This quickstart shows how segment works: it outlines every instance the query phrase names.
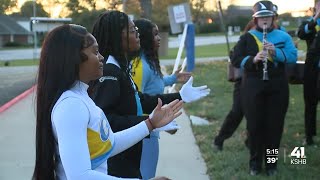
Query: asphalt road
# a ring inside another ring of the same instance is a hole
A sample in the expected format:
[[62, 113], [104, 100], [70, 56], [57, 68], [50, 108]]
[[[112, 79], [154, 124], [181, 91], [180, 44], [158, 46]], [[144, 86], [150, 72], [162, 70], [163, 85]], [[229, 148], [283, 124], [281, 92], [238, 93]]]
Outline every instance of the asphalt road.
[[36, 80], [37, 69], [39, 69], [35, 66], [23, 66], [21, 67], [0, 67], [0, 106], [4, 105], [4, 104], [31, 87], [35, 84]]

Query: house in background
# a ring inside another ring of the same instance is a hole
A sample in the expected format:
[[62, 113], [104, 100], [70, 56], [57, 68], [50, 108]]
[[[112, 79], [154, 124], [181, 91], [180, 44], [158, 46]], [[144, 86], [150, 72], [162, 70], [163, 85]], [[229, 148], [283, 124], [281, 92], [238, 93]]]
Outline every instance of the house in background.
[[40, 47], [44, 39], [45, 35], [53, 29], [64, 24], [68, 24], [71, 23], [72, 19], [73, 18], [58, 18], [40, 17], [30, 17], [29, 25], [30, 29], [31, 32], [33, 33], [37, 43], [36, 43], [35, 47], [36, 47], [39, 45]]
[[57, 27], [67, 23], [71, 23], [72, 19], [73, 18], [58, 18], [40, 17], [31, 17], [30, 19], [30, 23], [31, 31], [35, 31], [38, 33], [44, 33], [48, 32]]
[[228, 7], [226, 11], [228, 20], [229, 19], [232, 19], [236, 18], [240, 16], [249, 17], [251, 18], [253, 13], [252, 7], [250, 6], [239, 6], [232, 5], [228, 6]]
[[31, 28], [30, 17], [13, 17], [11, 16], [13, 19], [14, 20], [21, 26], [29, 32], [31, 32]]
[[2, 47], [8, 43], [12, 43], [25, 44], [32, 44], [33, 42], [33, 37], [31, 32], [29, 31], [28, 31], [20, 25], [12, 18], [6, 15], [0, 15], [0, 47]]

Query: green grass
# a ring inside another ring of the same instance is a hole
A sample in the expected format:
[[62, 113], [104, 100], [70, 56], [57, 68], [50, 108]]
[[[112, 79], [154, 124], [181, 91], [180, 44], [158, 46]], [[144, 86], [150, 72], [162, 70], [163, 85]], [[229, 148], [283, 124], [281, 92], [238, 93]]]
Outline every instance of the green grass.
[[[218, 57], [227, 56], [228, 54], [227, 48], [226, 44], [214, 44], [212, 45], [196, 46], [195, 49], [195, 56], [196, 58], [203, 57]], [[32, 60], [16, 60], [10, 61], [10, 66], [22, 66], [35, 65], [39, 64], [37, 59], [36, 61], [31, 59]], [[175, 59], [177, 55], [178, 51], [178, 48], [169, 48], [168, 51], [168, 55], [164, 56], [160, 56], [161, 61], [162, 60], [171, 59]], [[298, 44], [298, 49], [306, 51], [306, 43], [302, 40], [300, 40]], [[205, 34], [206, 36], [211, 35], [220, 35], [222, 34], [213, 33], [209, 34]], [[0, 67], [4, 65], [4, 61], [0, 61]], [[232, 48], [235, 44], [236, 43], [230, 43], [230, 48]], [[185, 57], [185, 49], [182, 54], [182, 58]], [[304, 60], [304, 58], [300, 59], [298, 60]], [[295, 41], [298, 38], [294, 38]]]
[[[28, 59], [24, 60], [12, 60], [7, 62], [9, 62], [9, 66], [28, 66], [37, 65], [39, 64], [39, 60], [37, 58], [36, 60], [32, 59]], [[6, 66], [5, 65], [6, 61], [0, 61], [0, 67]]]
[[[214, 32], [210, 33], [196, 33], [195, 35], [200, 37], [203, 36], [201, 37], [206, 36], [223, 36], [226, 34], [223, 32]], [[179, 34], [171, 34], [173, 35], [169, 35], [169, 37], [178, 37]], [[236, 32], [235, 35], [237, 34]]]
[[[195, 57], [216, 57], [227, 56], [227, 48], [226, 44], [217, 44], [213, 45], [197, 46], [195, 49]], [[39, 64], [39, 60], [28, 59], [26, 60], [14, 60], [10, 61], [10, 66], [24, 66], [37, 65]], [[169, 55], [160, 57], [161, 60], [170, 59], [175, 59], [177, 55], [178, 49], [179, 48], [169, 48], [168, 50], [168, 54]], [[5, 61], [0, 61], [0, 67], [4, 66]], [[185, 57], [185, 50], [182, 55], [182, 57]], [[234, 44], [235, 43], [231, 43], [230, 47], [232, 47]]]
[[[226, 44], [213, 44], [215, 45], [211, 45], [197, 46], [195, 48], [195, 56], [196, 58], [203, 57], [216, 57], [227, 56], [227, 48]], [[10, 66], [20, 66], [35, 65], [39, 64], [37, 59], [36, 61], [31, 59], [32, 60], [16, 60], [10, 61]], [[171, 59], [175, 59], [177, 55], [178, 51], [178, 48], [169, 48], [168, 51], [168, 55], [164, 56], [160, 56], [161, 61], [162, 60]], [[306, 45], [304, 41], [299, 41], [298, 49], [306, 51]], [[4, 62], [0, 60], [0, 67], [4, 66]], [[232, 48], [235, 44], [236, 43], [230, 43], [230, 48]], [[185, 57], [185, 49], [182, 54], [182, 57]], [[304, 60], [304, 58], [300, 59], [298, 60]]]
[[32, 49], [33, 47], [33, 45], [23, 45], [21, 46], [6, 47], [0, 47], [0, 50], [7, 50], [22, 49]]
[[[212, 63], [197, 65], [193, 73], [195, 85], [201, 85], [206, 84], [211, 88], [212, 92], [208, 97], [200, 101], [189, 104], [185, 104], [184, 108], [188, 114], [203, 117], [210, 121], [212, 125], [206, 126], [193, 126], [192, 128], [203, 157], [206, 162], [210, 179], [270, 179], [263, 173], [255, 178], [248, 176], [248, 167], [249, 153], [244, 144], [246, 136], [245, 126], [246, 122], [244, 119], [240, 126], [232, 137], [224, 142], [224, 148], [222, 152], [214, 152], [211, 146], [212, 140], [218, 132], [225, 117], [231, 108], [232, 99], [233, 83], [226, 81], [226, 62], [215, 62]], [[302, 146], [304, 134], [304, 106], [302, 90], [302, 85], [290, 85], [290, 99], [288, 111], [286, 117], [284, 130], [281, 143], [278, 164], [279, 173], [271, 179], [317, 179], [319, 173], [320, 163], [320, 158], [319, 147], [313, 146], [306, 146], [305, 150], [307, 158], [307, 165], [290, 165], [288, 154], [292, 151], [295, 146]], [[284, 161], [284, 149], [287, 155], [285, 163]], [[320, 108], [318, 105], [318, 119], [319, 121]], [[315, 139], [316, 145], [320, 143], [319, 139]], [[318, 122], [318, 129], [320, 128]]]
[[[223, 32], [214, 32], [212, 33], [198, 33], [195, 35], [200, 37], [203, 36], [225, 36], [225, 33]], [[240, 33], [234, 33], [234, 35], [238, 35]]]
[[[213, 44], [215, 45], [211, 45], [197, 46], [195, 48], [195, 57], [216, 57], [227, 56], [227, 48], [226, 44]], [[178, 48], [169, 48], [168, 51], [168, 55], [166, 56], [160, 56], [161, 61], [162, 60], [169, 59], [175, 59], [177, 55], [178, 51]], [[233, 47], [235, 43], [231, 43], [230, 46], [231, 49]], [[184, 49], [182, 56], [183, 57], [185, 57], [185, 51]]]

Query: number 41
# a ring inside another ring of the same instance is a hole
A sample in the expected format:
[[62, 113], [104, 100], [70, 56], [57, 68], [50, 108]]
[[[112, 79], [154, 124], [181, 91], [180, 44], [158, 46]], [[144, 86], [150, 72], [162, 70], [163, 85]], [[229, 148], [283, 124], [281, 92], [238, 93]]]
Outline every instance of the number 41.
[[291, 157], [295, 157], [294, 156], [297, 158], [306, 158], [305, 153], [305, 147], [295, 147], [291, 153], [291, 155], [290, 153]]

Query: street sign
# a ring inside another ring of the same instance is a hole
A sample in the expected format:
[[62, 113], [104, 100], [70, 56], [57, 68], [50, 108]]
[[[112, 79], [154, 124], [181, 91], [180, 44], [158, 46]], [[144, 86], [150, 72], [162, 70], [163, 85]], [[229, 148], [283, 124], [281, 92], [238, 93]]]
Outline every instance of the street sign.
[[169, 20], [170, 24], [171, 32], [173, 34], [181, 33], [183, 31], [184, 25], [185, 24], [192, 23], [190, 7], [189, 3], [188, 3], [177, 4], [179, 5], [169, 6], [168, 9]]
[[186, 22], [187, 18], [186, 17], [186, 13], [183, 5], [178, 5], [173, 7], [174, 18], [176, 23], [181, 23]]

